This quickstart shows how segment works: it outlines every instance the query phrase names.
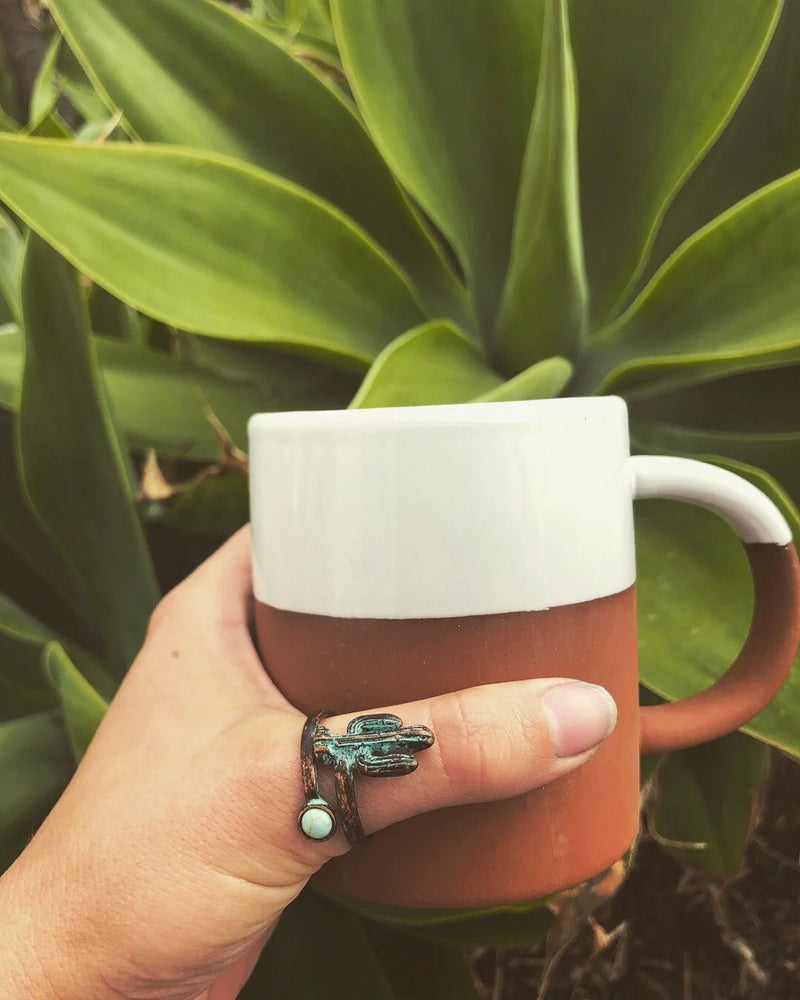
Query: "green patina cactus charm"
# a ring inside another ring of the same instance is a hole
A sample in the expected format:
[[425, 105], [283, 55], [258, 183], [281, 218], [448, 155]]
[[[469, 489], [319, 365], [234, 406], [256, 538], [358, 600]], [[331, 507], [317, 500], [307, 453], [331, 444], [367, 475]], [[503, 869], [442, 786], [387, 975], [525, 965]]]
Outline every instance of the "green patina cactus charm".
[[414, 771], [418, 765], [415, 753], [432, 745], [434, 741], [431, 731], [423, 726], [403, 726], [401, 718], [387, 713], [360, 716], [350, 721], [345, 735], [336, 735], [323, 728], [318, 728], [315, 743], [315, 754], [319, 763], [339, 769], [346, 769], [353, 773], [357, 771], [371, 777], [403, 776]]
[[301, 746], [302, 766], [306, 803], [298, 819], [298, 825], [305, 836], [314, 840], [328, 840], [336, 831], [336, 816], [320, 792], [317, 765], [333, 767], [338, 811], [342, 829], [351, 845], [363, 844], [368, 839], [363, 829], [357, 807], [354, 784], [355, 774], [360, 773], [370, 777], [390, 777], [410, 774], [419, 766], [415, 754], [431, 746], [436, 739], [430, 729], [420, 725], [404, 726], [400, 718], [390, 713], [362, 715], [351, 720], [344, 735], [336, 735], [320, 725], [320, 720], [331, 713], [321, 713], [308, 719], [304, 727]]

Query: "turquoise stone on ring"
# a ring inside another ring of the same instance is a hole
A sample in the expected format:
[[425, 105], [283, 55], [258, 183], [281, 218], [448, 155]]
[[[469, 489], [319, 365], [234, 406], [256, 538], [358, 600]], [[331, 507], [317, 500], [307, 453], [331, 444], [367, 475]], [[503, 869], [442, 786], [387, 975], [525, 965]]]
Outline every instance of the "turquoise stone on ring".
[[336, 827], [335, 817], [329, 806], [323, 801], [312, 801], [304, 807], [298, 818], [299, 825], [305, 836], [312, 840], [321, 841], [327, 840], [335, 833]]

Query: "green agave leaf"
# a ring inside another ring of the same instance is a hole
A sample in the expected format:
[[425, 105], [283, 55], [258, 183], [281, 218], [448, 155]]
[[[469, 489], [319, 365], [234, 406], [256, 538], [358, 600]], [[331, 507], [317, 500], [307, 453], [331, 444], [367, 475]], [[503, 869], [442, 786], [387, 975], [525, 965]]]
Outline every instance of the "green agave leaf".
[[473, 400], [486, 402], [519, 399], [548, 398], [558, 394], [570, 379], [572, 368], [563, 358], [548, 358], [506, 382], [489, 369], [476, 345], [452, 324], [445, 321], [434, 321], [415, 328], [398, 338], [379, 355], [350, 404], [352, 408], [454, 403]]
[[664, 212], [682, 183], [721, 131], [746, 90], [766, 48], [781, 7], [781, 0], [704, 0], [663, 0], [656, 4], [630, 0], [572, 0], [572, 34], [581, 104], [579, 138], [582, 213], [587, 264], [595, 325], [602, 324], [624, 296], [644, 264]]
[[742, 433], [776, 434], [795, 431], [800, 427], [800, 365], [744, 373], [666, 392], [636, 395], [629, 399], [628, 406], [632, 420], [666, 423], [702, 430], [727, 431]]
[[776, 502], [800, 538], [800, 516], [795, 505], [800, 501], [800, 411], [798, 404], [800, 389], [800, 367], [789, 367], [738, 375], [667, 393], [636, 398], [630, 408], [633, 440], [638, 450], [697, 457], [719, 464], [749, 479]]
[[324, 365], [310, 359], [285, 355], [266, 345], [256, 344], [236, 344], [184, 334], [178, 341], [181, 356], [192, 365], [198, 388], [205, 401], [239, 447], [247, 450], [246, 422], [253, 412], [307, 409], [336, 409], [345, 407], [358, 386], [359, 380], [357, 375]]
[[334, 40], [334, 33], [332, 20], [330, 0], [289, 0], [289, 3], [283, 5], [296, 8], [300, 7], [303, 11], [303, 30], [318, 37], [332, 41]]
[[[69, 609], [85, 625], [90, 615], [90, 609], [75, 571], [48, 533], [35, 512], [18, 469], [16, 416], [0, 410], [0, 516], [0, 544], [5, 547], [5, 557], [0, 563], [5, 572], [9, 554], [14, 554], [18, 564], [34, 569], [34, 579], [28, 581], [27, 591], [36, 595], [36, 610], [41, 606], [51, 613], [57, 610]], [[3, 572], [2, 586], [13, 596], [22, 601], [20, 586], [24, 583], [18, 570], [12, 566], [10, 573]], [[4, 336], [0, 334], [0, 372], [2, 368]]]
[[[327, 41], [302, 31], [296, 32], [290, 31], [285, 33], [282, 42], [296, 58], [312, 67], [330, 86], [342, 88], [346, 87], [346, 80], [336, 44], [332, 41]], [[266, 27], [271, 27], [267, 21], [263, 20], [259, 22]], [[281, 30], [272, 25], [273, 30]]]
[[707, 460], [740, 476], [751, 482], [771, 498], [781, 511], [792, 531], [796, 545], [800, 540], [800, 512], [797, 504], [793, 499], [773, 477], [763, 470], [739, 461], [719, 456], [708, 456]]
[[60, 719], [50, 713], [39, 713], [0, 725], [0, 872], [6, 869], [17, 857], [52, 807], [71, 777], [73, 770], [73, 763], [67, 738]]
[[419, 939], [414, 936], [403, 934], [378, 924], [366, 924], [365, 928], [369, 942], [375, 950], [389, 979], [395, 1000], [482, 1000], [482, 994], [472, 973], [466, 949]]
[[363, 921], [352, 913], [312, 890], [306, 890], [285, 912], [254, 973], [241, 995], [243, 1000], [317, 1000], [321, 995], [330, 1000], [480, 1000], [465, 952], [451, 945], [422, 940], [387, 927]]
[[[193, 479], [176, 483], [172, 497], [142, 503], [140, 508], [161, 587], [165, 592], [178, 584], [217, 549], [228, 537], [249, 520], [248, 480], [242, 468], [202, 469]], [[161, 467], [171, 481], [176, 478], [175, 469]]]
[[325, 198], [353, 218], [409, 272], [432, 312], [455, 307], [462, 292], [346, 100], [251, 21], [214, 0], [146, 0], [53, 0], [52, 10], [68, 42], [111, 109], [119, 108], [138, 135], [149, 142], [178, 144], [229, 155], [264, 168]]
[[[0, 106], [0, 132], [18, 133], [21, 129], [20, 124], [16, 121]], [[2, 68], [0, 65], [0, 77], [2, 74]]]
[[689, 240], [666, 262], [626, 312], [589, 346], [583, 371], [578, 375], [578, 391], [619, 392], [663, 389], [742, 371], [781, 365], [800, 359], [800, 284], [795, 278], [800, 259], [800, 171], [758, 192], [719, 217]]
[[232, 470], [219, 475], [206, 475], [188, 488], [177, 493], [171, 498], [159, 504], [159, 511], [150, 513], [150, 518], [173, 527], [177, 530], [187, 534], [212, 537], [220, 544], [249, 520], [248, 478], [242, 470]]
[[[213, 462], [220, 457], [220, 440], [209, 419], [207, 405], [216, 414], [238, 446], [246, 447], [246, 422], [253, 412], [269, 409], [274, 399], [256, 385], [234, 380], [201, 370], [160, 352], [117, 340], [94, 337], [93, 345], [117, 421], [131, 446], [140, 449], [154, 448], [161, 455]], [[12, 333], [0, 334], [0, 407], [16, 411], [23, 366], [24, 344], [22, 334]], [[302, 361], [289, 358], [285, 364], [286, 380], [290, 382], [295, 365], [301, 367]], [[281, 361], [275, 360], [273, 379], [279, 383], [282, 379]]]
[[[640, 448], [644, 451], [719, 458], [727, 464], [742, 464], [752, 467], [754, 472], [767, 473], [776, 480], [786, 492], [800, 503], [800, 430], [777, 434], [767, 434], [703, 430], [672, 425], [640, 423], [634, 425], [633, 436]], [[800, 412], [796, 420], [800, 426]]]
[[66, 95], [70, 102], [86, 123], [90, 123], [107, 120], [109, 112], [107, 105], [98, 94], [72, 51], [62, 39], [57, 68], [57, 82], [60, 90]]
[[5, 595], [0, 592], [0, 722], [56, 705], [52, 690], [41, 668], [43, 650], [47, 644], [59, 639], [89, 682], [110, 699], [116, 686], [99, 662], [85, 649], [68, 639], [62, 639], [50, 628]]
[[[61, 90], [69, 100], [70, 104], [75, 108], [84, 120], [84, 124], [76, 131], [76, 138], [86, 141], [108, 134], [107, 125], [111, 118], [104, 103], [96, 94], [90, 85], [82, 86], [62, 77], [60, 81]], [[114, 118], [119, 114], [115, 111]]]
[[61, 140], [72, 139], [72, 131], [55, 107], [50, 112], [33, 125], [25, 130], [25, 135], [40, 138], [45, 138]]
[[28, 238], [22, 273], [22, 307], [26, 338], [26, 357], [19, 416], [19, 440], [22, 475], [34, 507], [72, 564], [107, 640], [110, 661], [119, 673], [127, 669], [141, 645], [149, 615], [159, 596], [145, 542], [129, 490], [126, 460], [113, 427], [103, 389], [99, 382], [92, 343], [88, 333], [88, 313], [75, 272], [34, 234]]
[[796, 58], [800, 43], [800, 4], [783, 2], [780, 18], [757, 74], [730, 122], [678, 194], [665, 217], [654, 246], [648, 271], [652, 273], [677, 246], [712, 219], [752, 192], [800, 167], [800, 130], [797, 126], [797, 109], [800, 105], [800, 61]]
[[0, 193], [27, 222], [81, 270], [126, 303], [169, 324], [191, 331], [232, 339], [278, 342], [365, 366], [393, 336], [417, 322], [421, 314], [406, 280], [379, 248], [345, 218], [324, 203], [276, 177], [217, 156], [180, 149], [119, 144], [92, 147], [0, 136]]
[[434, 321], [414, 328], [388, 345], [376, 359], [350, 405], [354, 408], [464, 402], [494, 388], [503, 381], [489, 369], [475, 344], [452, 324], [445, 321]]
[[45, 648], [42, 657], [44, 669], [60, 700], [63, 714], [76, 764], [83, 757], [95, 732], [107, 710], [107, 704], [78, 669], [58, 642], [49, 642]]
[[322, 37], [309, 27], [309, 22], [305, 20], [299, 30], [290, 24], [267, 17], [255, 17], [256, 22], [273, 35], [278, 34], [280, 43], [298, 59], [313, 69], [315, 73], [323, 78], [328, 85], [350, 97], [347, 83], [336, 43], [333, 39], [332, 26], [330, 38]]
[[238, 385], [211, 373], [196, 372], [192, 367], [159, 352], [117, 342], [102, 342], [99, 337], [96, 342], [101, 367], [117, 418], [131, 446], [140, 449], [153, 448], [161, 455], [203, 461], [217, 461], [221, 453], [220, 440], [209, 419], [211, 411], [216, 413], [235, 443], [241, 447], [246, 441], [246, 421], [252, 413], [262, 408], [260, 394], [250, 386]]
[[[239, 448], [247, 448], [246, 422], [254, 412], [284, 409], [317, 408], [339, 408], [346, 405], [358, 383], [351, 374], [321, 366], [305, 359], [282, 355], [258, 345], [231, 344], [186, 337], [192, 342], [186, 361], [131, 343], [95, 336], [93, 343], [116, 418], [130, 445], [138, 449], [154, 448], [160, 455], [209, 462], [220, 459], [221, 442], [208, 416], [214, 414]], [[12, 331], [0, 335], [0, 407], [16, 411], [23, 366], [24, 346], [22, 334]]]
[[329, 3], [325, 0], [251, 0], [251, 16], [261, 23], [268, 25], [285, 33], [288, 40], [304, 35], [319, 41], [333, 42], [334, 37]]
[[55, 700], [45, 684], [39, 668], [43, 646], [53, 637], [49, 630], [7, 597], [0, 593], [0, 723], [19, 717], [55, 707]]
[[486, 947], [529, 946], [545, 940], [553, 923], [552, 914], [544, 905], [518, 913], [501, 911], [482, 916], [445, 923], [427, 925], [413, 929], [405, 928], [405, 932], [426, 941], [459, 947], [482, 946]]
[[740, 870], [753, 829], [759, 817], [762, 795], [769, 769], [770, 751], [765, 745], [741, 733], [733, 734], [701, 746], [665, 755], [658, 766], [648, 816], [650, 833], [666, 851], [684, 863], [714, 873], [731, 875]]
[[16, 226], [8, 214], [0, 208], [0, 325], [19, 319], [19, 272], [22, 250], [22, 238]]
[[102, 144], [108, 141], [119, 142], [129, 141], [120, 123], [118, 113], [101, 120], [86, 122], [77, 129], [74, 135], [75, 142], [85, 144]]
[[323, 996], [327, 1000], [398, 1000], [358, 918], [338, 906], [307, 889], [284, 913], [241, 997], [241, 1000], [316, 1000]]
[[518, 185], [535, 93], [541, 34], [542, 5], [524, 0], [441, 0], [433, 4], [414, 0], [332, 0], [336, 36], [347, 75], [372, 136], [392, 170], [455, 247], [477, 301], [480, 319], [486, 333], [490, 330], [507, 269]]
[[[752, 611], [752, 587], [745, 552], [729, 527], [713, 514], [690, 505], [649, 499], [636, 505], [640, 658], [640, 676], [645, 686], [670, 701], [693, 694], [714, 682], [734, 660], [744, 642]], [[799, 758], [800, 755], [800, 662], [796, 662], [786, 683], [773, 702], [742, 730]]]
[[339, 900], [344, 907], [371, 921], [428, 940], [461, 946], [476, 945], [495, 946], [532, 943], [545, 938], [552, 923], [552, 916], [544, 899], [528, 904], [473, 910], [455, 910], [399, 908], [352, 899], [331, 897]]
[[570, 381], [573, 371], [572, 366], [564, 357], [552, 357], [539, 362], [510, 379], [477, 397], [474, 402], [495, 402], [534, 399], [544, 399], [558, 396]]
[[136, 311], [98, 285], [92, 285], [88, 296], [91, 326], [94, 331], [104, 336], [144, 345], [146, 340], [146, 333], [143, 321]]
[[31, 127], [35, 127], [51, 113], [55, 106], [58, 96], [58, 87], [56, 77], [56, 70], [61, 42], [61, 34], [56, 31], [51, 38], [35, 79], [30, 101], [29, 121]]
[[8, 131], [15, 131], [17, 126], [14, 119], [21, 120], [22, 116], [21, 104], [13, 74], [11, 73], [5, 48], [5, 40], [0, 40], [0, 109], [4, 121], [9, 123]]
[[567, 0], [547, 0], [539, 81], [523, 166], [515, 217], [511, 258], [494, 333], [493, 352], [501, 369], [515, 372], [544, 357], [559, 354], [574, 355], [580, 347], [585, 331], [588, 297], [581, 232], [576, 139], [577, 115], [574, 74], [570, 44]]
[[52, 633], [32, 616], [16, 605], [4, 595], [0, 593], [0, 632], [21, 642], [29, 643], [41, 647], [52, 638]]

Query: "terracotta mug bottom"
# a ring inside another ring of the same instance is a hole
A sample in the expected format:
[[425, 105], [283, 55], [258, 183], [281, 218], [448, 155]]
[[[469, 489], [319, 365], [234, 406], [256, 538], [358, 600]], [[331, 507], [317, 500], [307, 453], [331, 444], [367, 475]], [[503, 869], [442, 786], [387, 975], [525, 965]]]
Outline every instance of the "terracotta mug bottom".
[[583, 603], [537, 611], [455, 618], [396, 620], [348, 619], [290, 612], [256, 602], [257, 639], [269, 673], [288, 700], [308, 714], [327, 708], [339, 713], [376, 709], [481, 684], [536, 677], [564, 676], [602, 684], [618, 703], [618, 727], [599, 752], [576, 772], [522, 796], [498, 802], [452, 808], [424, 814], [375, 834], [369, 843], [326, 865], [316, 879], [327, 890], [373, 903], [416, 908], [477, 908], [530, 901], [579, 883], [608, 868], [628, 850], [637, 833], [639, 814], [639, 729], [635, 587], [622, 592]]

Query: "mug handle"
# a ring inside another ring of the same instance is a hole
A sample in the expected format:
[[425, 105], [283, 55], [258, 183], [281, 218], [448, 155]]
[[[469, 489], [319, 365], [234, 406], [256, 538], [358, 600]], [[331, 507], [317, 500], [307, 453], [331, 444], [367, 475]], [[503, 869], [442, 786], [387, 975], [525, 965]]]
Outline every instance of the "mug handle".
[[684, 500], [715, 512], [727, 520], [743, 543], [750, 563], [754, 588], [754, 606], [750, 630], [741, 652], [726, 673], [707, 690], [673, 703], [640, 708], [642, 753], [655, 753], [686, 748], [721, 737], [751, 720], [777, 693], [789, 671], [800, 640], [800, 567], [789, 527], [775, 504], [750, 482], [726, 470], [696, 460], [667, 456], [636, 456], [629, 459], [634, 499], [657, 498]]

